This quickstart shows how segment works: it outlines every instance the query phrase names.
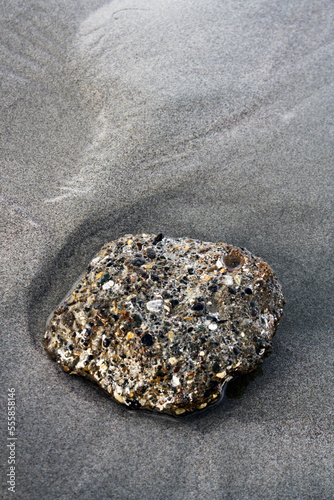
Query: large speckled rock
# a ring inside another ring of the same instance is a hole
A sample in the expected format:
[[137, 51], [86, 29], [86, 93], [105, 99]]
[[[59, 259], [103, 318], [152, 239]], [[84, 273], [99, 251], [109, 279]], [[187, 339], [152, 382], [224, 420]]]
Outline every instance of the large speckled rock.
[[85, 275], [74, 290], [53, 315], [45, 335], [45, 344], [48, 352], [66, 372], [85, 376], [95, 381], [116, 400], [132, 408], [141, 408], [180, 415], [200, 409], [219, 400], [224, 386], [233, 376], [251, 371], [258, 365], [271, 345], [271, 341], [283, 313], [283, 297], [280, 285], [270, 267], [264, 262], [247, 251], [222, 243], [211, 243], [185, 238], [171, 239], [160, 234], [156, 236], [143, 234], [126, 236], [104, 246], [90, 264]]

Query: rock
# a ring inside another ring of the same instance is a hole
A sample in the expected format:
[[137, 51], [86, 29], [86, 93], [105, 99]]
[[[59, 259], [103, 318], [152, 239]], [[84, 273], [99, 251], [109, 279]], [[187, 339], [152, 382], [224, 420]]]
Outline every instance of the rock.
[[185, 238], [172, 239], [160, 234], [156, 236], [143, 234], [125, 236], [103, 247], [90, 264], [84, 277], [53, 315], [45, 335], [45, 344], [48, 352], [68, 373], [86, 376], [96, 382], [117, 401], [133, 408], [141, 408], [179, 415], [201, 409], [220, 400], [225, 384], [235, 376], [251, 371], [261, 362], [271, 346], [271, 341], [283, 313], [284, 300], [281, 287], [270, 267], [264, 262], [247, 251], [222, 243], [211, 243]]

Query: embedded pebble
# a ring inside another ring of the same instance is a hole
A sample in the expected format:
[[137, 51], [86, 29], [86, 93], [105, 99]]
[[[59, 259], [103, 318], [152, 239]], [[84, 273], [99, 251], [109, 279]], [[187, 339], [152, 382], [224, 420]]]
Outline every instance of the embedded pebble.
[[163, 301], [161, 300], [153, 300], [146, 303], [146, 308], [150, 311], [154, 312], [158, 312], [161, 310], [163, 303]]
[[246, 250], [222, 243], [204, 242], [188, 238], [168, 238], [161, 233], [157, 235], [127, 235], [104, 246], [88, 266], [86, 274], [53, 315], [45, 335], [45, 345], [50, 356], [58, 362], [67, 373], [86, 376], [94, 381], [117, 401], [134, 409], [140, 408], [179, 415], [203, 409], [220, 399], [226, 383], [235, 376], [253, 370], [262, 360], [271, 347], [271, 341], [283, 313], [284, 300], [281, 287], [274, 273], [266, 263]]

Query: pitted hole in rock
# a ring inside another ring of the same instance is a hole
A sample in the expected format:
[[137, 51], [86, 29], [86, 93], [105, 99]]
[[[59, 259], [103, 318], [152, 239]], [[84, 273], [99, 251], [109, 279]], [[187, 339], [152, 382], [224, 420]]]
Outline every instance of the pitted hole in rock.
[[244, 257], [241, 252], [237, 249], [232, 249], [229, 254], [225, 255], [224, 254], [223, 261], [228, 271], [232, 272], [240, 269], [243, 265], [245, 261]]

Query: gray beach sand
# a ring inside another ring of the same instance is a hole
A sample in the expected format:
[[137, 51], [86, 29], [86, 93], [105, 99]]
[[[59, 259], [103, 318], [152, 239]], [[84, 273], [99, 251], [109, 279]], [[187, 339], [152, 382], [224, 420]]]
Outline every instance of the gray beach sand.
[[[3, 452], [0, 498], [15, 498], [8, 488], [7, 389], [15, 388], [16, 402], [15, 481], [17, 499], [155, 499], [329, 499], [334, 497], [332, 419], [333, 323], [331, 313], [332, 258], [333, 86], [333, 3], [329, 0], [282, 1], [149, 0], [3, 1], [0, 10], [1, 105], [1, 302], [1, 445]], [[274, 341], [274, 352], [256, 373], [231, 383], [221, 404], [196, 415], [181, 419], [130, 411], [112, 401], [90, 382], [67, 375], [43, 352], [42, 341], [46, 320], [84, 270], [94, 253], [105, 243], [127, 233], [157, 233], [226, 242], [246, 248], [265, 259], [279, 275], [287, 301], [285, 315]]]

